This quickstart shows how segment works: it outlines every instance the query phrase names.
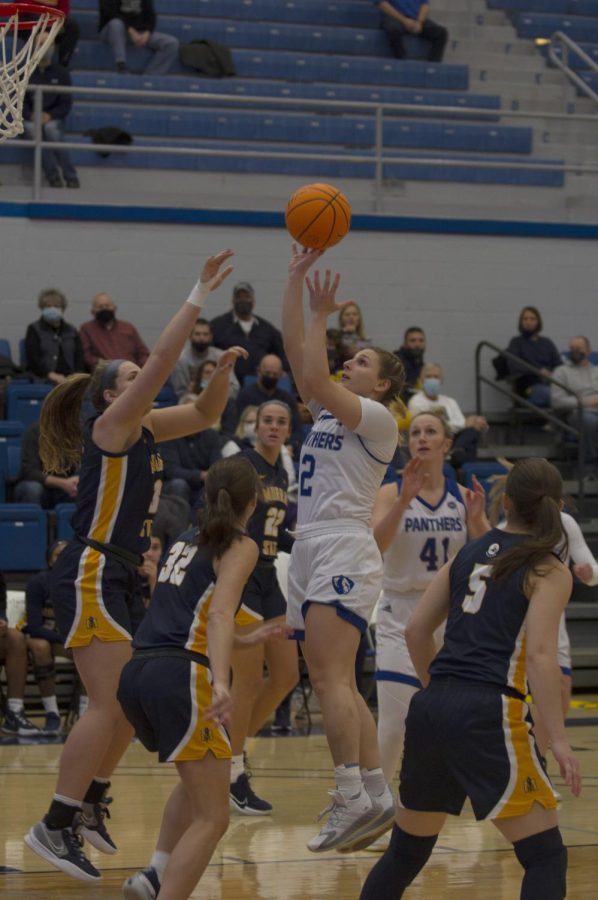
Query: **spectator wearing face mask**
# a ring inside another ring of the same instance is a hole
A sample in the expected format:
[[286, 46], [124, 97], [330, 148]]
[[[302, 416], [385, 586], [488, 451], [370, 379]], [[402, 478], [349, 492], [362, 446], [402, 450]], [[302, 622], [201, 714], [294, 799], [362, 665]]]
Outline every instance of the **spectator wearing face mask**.
[[[213, 345], [213, 337], [209, 321], [201, 317], [196, 320], [188, 341], [170, 378], [170, 383], [180, 402], [182, 397], [190, 390], [191, 382], [195, 379], [202, 364], [208, 361], [216, 363], [224, 351]], [[231, 371], [229, 383], [229, 399], [235, 400], [239, 391], [239, 383], [233, 371]]]
[[234, 369], [238, 379], [242, 385], [246, 376], [254, 374], [263, 356], [267, 354], [274, 354], [283, 360], [283, 365], [286, 366], [286, 358], [284, 354], [281, 332], [265, 319], [254, 314], [255, 302], [255, 290], [249, 282], [238, 282], [233, 289], [232, 307], [231, 311], [215, 318], [211, 322], [214, 346], [225, 350], [232, 346], [241, 346], [247, 350], [249, 355], [247, 359], [239, 358]]
[[451, 450], [451, 462], [458, 468], [465, 462], [474, 461], [477, 455], [477, 446], [480, 434], [488, 430], [487, 420], [482, 416], [472, 415], [465, 417], [456, 399], [441, 392], [444, 378], [441, 366], [435, 362], [423, 366], [421, 372], [422, 390], [413, 394], [408, 403], [408, 409], [413, 417], [422, 413], [441, 410], [453, 435]]
[[37, 378], [53, 384], [59, 384], [70, 374], [86, 371], [82, 345], [79, 335], [75, 327], [65, 322], [64, 317], [67, 301], [63, 293], [53, 288], [42, 290], [38, 299], [38, 306], [41, 312], [40, 318], [28, 326], [25, 337], [25, 348], [28, 370]]
[[[206, 359], [198, 368], [189, 385], [189, 389], [182, 397], [179, 401], [179, 405], [196, 401], [199, 395], [208, 385], [216, 368], [217, 363], [210, 359]], [[232, 435], [235, 429], [238, 418], [236, 401], [229, 397], [224, 410], [219, 420], [212, 425], [213, 430], [220, 431], [227, 435]]]
[[403, 345], [393, 352], [402, 362], [405, 372], [405, 383], [400, 397], [406, 404], [410, 397], [420, 386], [420, 376], [423, 365], [426, 346], [426, 338], [423, 329], [417, 326], [412, 326], [405, 330]]
[[[556, 368], [553, 373], [553, 377], [562, 387], [552, 384], [551, 389], [551, 406], [555, 411], [565, 414], [568, 422], [577, 428], [583, 429], [585, 438], [584, 460], [588, 469], [588, 474], [598, 475], [598, 366], [593, 365], [590, 360], [591, 348], [589, 340], [586, 336], [574, 336], [569, 341], [569, 362]], [[579, 415], [578, 400], [582, 400], [583, 412]], [[574, 391], [576, 396], [567, 393], [563, 388]]]
[[257, 378], [256, 382], [242, 388], [237, 399], [237, 410], [239, 417], [246, 406], [252, 405], [257, 407], [269, 400], [279, 400], [288, 405], [291, 411], [291, 443], [295, 452], [299, 451], [303, 438], [303, 432], [296, 400], [289, 392], [278, 387], [278, 382], [283, 373], [282, 359], [274, 354], [269, 354], [263, 357], [256, 370]]
[[98, 293], [92, 300], [91, 312], [93, 319], [83, 324], [79, 331], [83, 347], [85, 362], [90, 371], [94, 370], [100, 359], [118, 359], [130, 361], [142, 367], [149, 356], [149, 351], [133, 324], [116, 318], [117, 307], [109, 293]]
[[511, 353], [528, 363], [540, 369], [541, 375], [536, 375], [518, 366], [515, 361], [507, 359], [508, 375], [514, 377], [514, 387], [517, 394], [526, 398], [537, 406], [546, 407], [550, 405], [550, 384], [542, 380], [542, 375], [550, 376], [556, 368], [562, 364], [561, 356], [553, 341], [541, 334], [543, 325], [541, 316], [537, 308], [527, 305], [521, 311], [518, 324], [519, 334], [511, 339], [507, 349]]

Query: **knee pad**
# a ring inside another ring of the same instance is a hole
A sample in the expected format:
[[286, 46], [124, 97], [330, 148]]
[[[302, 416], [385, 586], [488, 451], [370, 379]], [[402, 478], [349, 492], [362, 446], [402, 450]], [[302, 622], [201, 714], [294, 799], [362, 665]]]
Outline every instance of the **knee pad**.
[[567, 850], [563, 843], [559, 828], [555, 827], [513, 843], [513, 847], [518, 860], [525, 870], [525, 874], [522, 887], [521, 900], [562, 900], [566, 895]]
[[55, 667], [54, 663], [44, 665], [34, 665], [34, 675], [37, 682], [43, 681], [52, 677], [55, 675]]

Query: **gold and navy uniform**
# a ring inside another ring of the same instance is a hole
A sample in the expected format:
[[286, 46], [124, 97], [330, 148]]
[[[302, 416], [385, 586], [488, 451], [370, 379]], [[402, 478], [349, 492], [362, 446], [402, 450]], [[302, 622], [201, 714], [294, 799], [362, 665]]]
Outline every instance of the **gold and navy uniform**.
[[58, 627], [67, 647], [87, 646], [94, 637], [104, 641], [130, 640], [132, 632], [131, 615], [129, 605], [137, 586], [136, 566], [141, 562], [141, 554], [149, 547], [152, 523], [159, 499], [163, 476], [163, 463], [156, 449], [151, 432], [143, 427], [141, 437], [125, 452], [116, 454], [103, 451], [92, 441], [93, 419], [85, 427], [84, 444], [75, 512], [72, 521], [74, 537], [58, 559], [51, 573], [51, 589]]
[[247, 533], [257, 543], [259, 550], [258, 561], [243, 593], [240, 609], [235, 620], [238, 625], [248, 625], [286, 615], [286, 601], [278, 583], [275, 564], [279, 549], [289, 552], [292, 546], [292, 538], [283, 526], [287, 509], [288, 476], [279, 456], [273, 467], [256, 450], [250, 448], [241, 452], [248, 458], [260, 476], [263, 494], [247, 526]]
[[207, 621], [216, 581], [210, 549], [197, 545], [197, 531], [189, 531], [178, 538], [172, 546], [160, 572], [150, 606], [133, 642], [134, 656], [122, 671], [118, 696], [125, 713], [145, 747], [152, 752], [158, 751], [160, 761], [179, 761], [201, 759], [209, 750], [218, 758], [227, 759], [231, 757], [230, 743], [225, 729], [203, 718], [203, 711], [211, 705], [212, 695], [207, 636]]
[[526, 701], [526, 620], [529, 603], [524, 592], [525, 571], [523, 567], [499, 583], [491, 579], [493, 559], [527, 538], [495, 529], [466, 545], [456, 556], [450, 568], [450, 602], [443, 647], [429, 666], [430, 686], [414, 695], [407, 718], [400, 792], [401, 804], [409, 809], [424, 811], [444, 811], [458, 816], [468, 795], [477, 819], [503, 818], [526, 814], [535, 802], [546, 808], [556, 808], [557, 801], [535, 742], [531, 717]]

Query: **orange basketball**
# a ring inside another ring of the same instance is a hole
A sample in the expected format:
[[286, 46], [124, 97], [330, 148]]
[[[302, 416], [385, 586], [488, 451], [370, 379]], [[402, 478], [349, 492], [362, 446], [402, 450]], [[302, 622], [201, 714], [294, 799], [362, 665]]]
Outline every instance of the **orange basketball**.
[[324, 250], [337, 244], [349, 232], [351, 217], [351, 207], [346, 197], [333, 185], [316, 183], [301, 187], [290, 198], [285, 213], [286, 227], [293, 238], [305, 248]]

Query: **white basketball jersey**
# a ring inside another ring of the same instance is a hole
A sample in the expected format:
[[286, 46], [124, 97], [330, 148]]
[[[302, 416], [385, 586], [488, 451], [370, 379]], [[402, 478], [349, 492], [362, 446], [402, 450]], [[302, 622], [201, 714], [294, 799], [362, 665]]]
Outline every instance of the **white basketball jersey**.
[[445, 478], [445, 493], [435, 508], [418, 496], [408, 506], [390, 545], [384, 555], [384, 571], [383, 588], [386, 593], [407, 595], [424, 591], [438, 570], [464, 546], [467, 540], [466, 510], [456, 482]]
[[298, 526], [304, 526], [328, 520], [348, 519], [369, 524], [376, 495], [388, 466], [392, 460], [398, 441], [398, 427], [392, 415], [380, 402], [360, 397], [362, 412], [361, 422], [353, 432], [315, 401], [307, 404], [314, 419], [314, 424], [302, 447], [299, 467]]

